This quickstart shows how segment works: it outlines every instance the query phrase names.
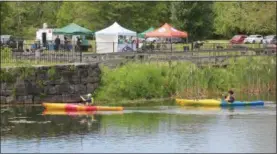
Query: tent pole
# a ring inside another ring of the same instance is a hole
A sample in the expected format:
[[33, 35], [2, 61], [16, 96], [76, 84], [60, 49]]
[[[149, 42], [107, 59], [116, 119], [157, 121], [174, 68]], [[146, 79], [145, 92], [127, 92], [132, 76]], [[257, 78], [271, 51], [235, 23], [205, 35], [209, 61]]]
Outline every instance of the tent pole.
[[138, 43], [139, 39], [138, 38], [138, 33], [136, 36], [136, 52], [138, 48]]
[[94, 40], [93, 43], [94, 41], [95, 53], [97, 53], [97, 46], [96, 39], [96, 35], [92, 36], [94, 37]]
[[171, 50], [172, 53], [172, 37], [170, 37]]

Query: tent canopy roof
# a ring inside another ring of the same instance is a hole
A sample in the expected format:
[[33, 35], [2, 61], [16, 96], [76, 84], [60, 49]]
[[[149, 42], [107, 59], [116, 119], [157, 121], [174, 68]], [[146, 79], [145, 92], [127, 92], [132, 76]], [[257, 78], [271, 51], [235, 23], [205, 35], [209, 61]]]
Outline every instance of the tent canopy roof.
[[95, 34], [97, 35], [101, 34], [99, 35], [117, 35], [132, 36], [136, 36], [137, 33], [133, 31], [127, 29], [121, 26], [116, 22], [110, 26], [106, 28], [96, 32]]
[[166, 23], [163, 26], [151, 32], [146, 33], [145, 36], [148, 37], [188, 37], [188, 36], [187, 32], [183, 32], [178, 30]]
[[144, 38], [146, 33], [150, 32], [155, 30], [155, 28], [151, 27], [150, 28], [143, 32], [138, 34], [138, 37], [143, 38]]
[[60, 34], [75, 35], [90, 35], [94, 33], [90, 30], [80, 26], [74, 23], [72, 23], [62, 28], [54, 29], [53, 32], [55, 34]]

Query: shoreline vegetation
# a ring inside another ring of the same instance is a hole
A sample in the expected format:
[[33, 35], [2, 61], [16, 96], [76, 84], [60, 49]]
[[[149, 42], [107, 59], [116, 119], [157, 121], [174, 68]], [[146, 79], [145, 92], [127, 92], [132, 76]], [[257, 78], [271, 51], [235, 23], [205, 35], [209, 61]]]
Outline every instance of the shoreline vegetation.
[[[94, 92], [95, 101], [102, 105], [106, 104], [111, 105], [126, 104], [130, 103], [156, 101], [170, 100], [176, 98], [196, 99], [211, 98], [217, 99], [229, 89], [233, 89], [237, 95], [240, 94], [254, 96], [262, 94], [276, 95], [276, 57], [260, 56], [262, 57], [248, 57], [233, 59], [231, 57], [229, 65], [226, 68], [214, 67], [208, 65], [204, 67], [198, 67], [194, 64], [189, 62], [161, 62], [157, 61], [149, 62], [130, 62], [114, 69], [105, 66], [101, 66], [101, 80], [100, 87]], [[10, 49], [5, 49], [1, 55], [1, 60], [6, 59], [12, 59], [10, 53]], [[29, 67], [33, 65], [28, 60], [24, 63], [18, 62], [13, 63], [14, 67], [21, 66]], [[55, 65], [55, 63], [51, 63], [51, 65]], [[3, 67], [2, 63], [1, 61], [1, 67]]]
[[96, 91], [94, 95], [96, 101], [103, 102], [111, 102], [130, 101], [144, 99], [149, 100], [153, 99], [172, 98], [200, 99], [207, 98], [213, 98], [217, 99], [221, 97], [221, 95], [230, 89], [234, 90], [236, 94], [252, 95], [252, 96], [269, 93], [269, 94], [276, 95], [276, 57], [252, 57], [250, 58], [240, 58], [235, 61], [233, 59], [229, 61], [232, 63], [225, 68], [217, 68], [209, 66], [202, 68], [198, 68], [195, 64], [187, 62], [161, 62], [139, 63], [131, 62], [115, 69], [111, 69], [105, 66], [101, 66], [102, 74], [100, 86]]

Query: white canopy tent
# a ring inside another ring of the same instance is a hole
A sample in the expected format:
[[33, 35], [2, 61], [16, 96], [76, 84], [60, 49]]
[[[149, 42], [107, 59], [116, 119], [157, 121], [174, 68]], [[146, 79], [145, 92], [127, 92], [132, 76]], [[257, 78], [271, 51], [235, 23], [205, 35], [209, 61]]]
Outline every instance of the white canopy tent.
[[[108, 27], [99, 31], [95, 32], [96, 42], [96, 52], [99, 53], [104, 53], [119, 52], [125, 47], [128, 45], [130, 48], [130, 44], [118, 44], [119, 35], [120, 36], [127, 36], [132, 37], [132, 36], [136, 37], [137, 33], [135, 32], [122, 27], [116, 21], [115, 23]], [[135, 48], [135, 44], [133, 47], [133, 44], [131, 48], [134, 50]]]

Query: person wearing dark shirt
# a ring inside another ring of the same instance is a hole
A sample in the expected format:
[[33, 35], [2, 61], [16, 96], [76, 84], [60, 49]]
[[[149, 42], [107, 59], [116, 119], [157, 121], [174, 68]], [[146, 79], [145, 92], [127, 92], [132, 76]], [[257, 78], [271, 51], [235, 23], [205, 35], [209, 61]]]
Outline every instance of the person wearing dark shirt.
[[78, 36], [77, 38], [77, 51], [80, 51], [81, 49], [81, 40]]
[[67, 51], [69, 51], [68, 42], [67, 37], [64, 37], [64, 49]]
[[235, 99], [233, 95], [234, 93], [231, 89], [230, 91], [229, 89], [228, 94], [225, 98], [225, 101], [232, 103], [236, 100]]
[[58, 51], [59, 49], [60, 43], [60, 39], [58, 35], [55, 40], [55, 50]]

